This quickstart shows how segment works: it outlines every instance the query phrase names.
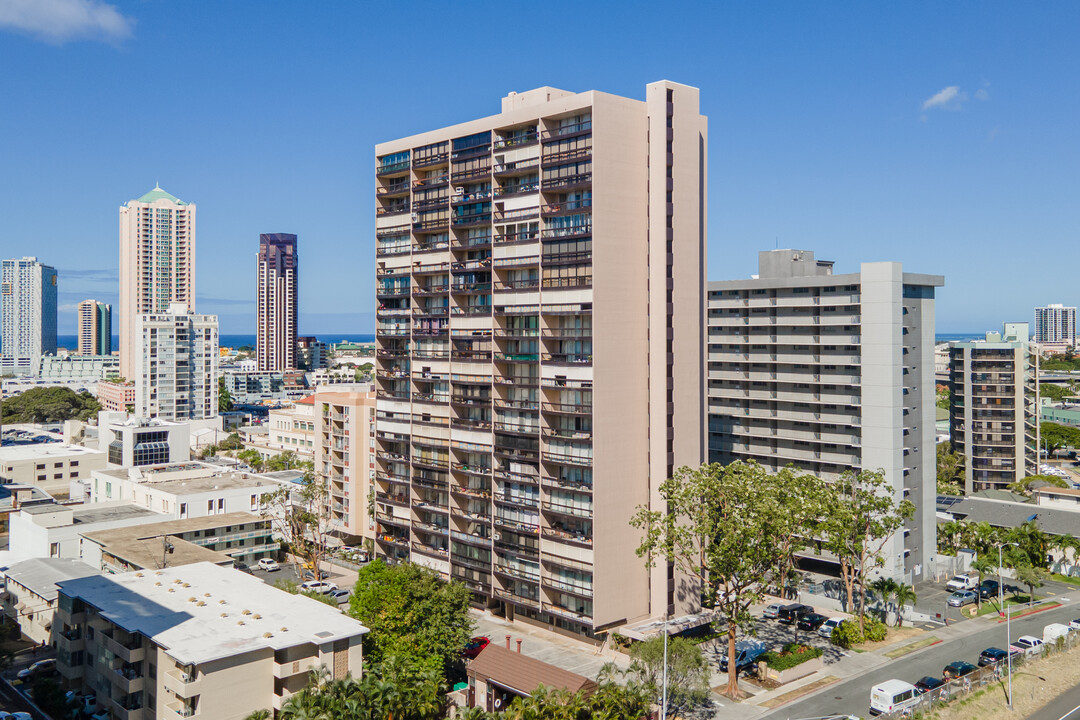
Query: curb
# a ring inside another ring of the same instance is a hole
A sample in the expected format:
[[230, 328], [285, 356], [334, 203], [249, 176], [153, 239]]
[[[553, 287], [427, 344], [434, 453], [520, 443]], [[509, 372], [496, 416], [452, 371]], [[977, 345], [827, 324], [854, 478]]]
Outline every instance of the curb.
[[[1062, 603], [1054, 603], [1041, 607], [1035, 608], [1020, 614], [1010, 614], [1009, 619], [1017, 619], [1057, 608], [1062, 607]], [[996, 623], [1000, 624], [1006, 622], [1006, 619], [1004, 619], [999, 616]]]

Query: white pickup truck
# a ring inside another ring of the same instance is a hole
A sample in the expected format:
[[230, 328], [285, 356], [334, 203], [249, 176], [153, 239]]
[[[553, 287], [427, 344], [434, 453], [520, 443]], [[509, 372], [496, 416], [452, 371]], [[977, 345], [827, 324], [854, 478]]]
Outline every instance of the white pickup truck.
[[974, 590], [978, 585], [978, 579], [965, 575], [958, 575], [951, 578], [946, 584], [946, 588], [951, 591]]

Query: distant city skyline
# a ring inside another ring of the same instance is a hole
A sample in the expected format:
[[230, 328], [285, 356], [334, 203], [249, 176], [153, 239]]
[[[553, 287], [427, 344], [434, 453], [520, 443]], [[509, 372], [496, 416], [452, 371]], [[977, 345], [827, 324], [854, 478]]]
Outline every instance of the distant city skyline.
[[[255, 332], [255, 295], [248, 238], [266, 228], [287, 228], [307, 239], [298, 333], [369, 331], [374, 327], [374, 145], [380, 141], [498, 111], [499, 97], [544, 85], [634, 96], [645, 82], [666, 76], [701, 88], [710, 125], [709, 280], [736, 279], [754, 272], [758, 250], [812, 246], [842, 272], [854, 272], [862, 261], [897, 261], [914, 272], [944, 274], [936, 323], [943, 333], [993, 329], [1004, 319], [1029, 320], [1036, 305], [1080, 303], [1071, 291], [1046, 279], [1050, 254], [1075, 242], [1071, 207], [1078, 188], [1080, 93], [1076, 92], [1074, 37], [1080, 6], [1072, 3], [867, 6], [863, 4], [699, 4], [659, 15], [647, 3], [592, 3], [574, 9], [580, 26], [605, 28], [584, 44], [572, 35], [533, 33], [516, 38], [515, 62], [495, 63], [463, 89], [449, 85], [424, 53], [399, 57], [393, 77], [383, 71], [401, 40], [381, 30], [407, 21], [412, 40], [432, 42], [461, 19], [456, 5], [263, 6], [250, 0], [227, 3], [192, 2], [181, 34], [167, 4], [92, 0], [115, 11], [110, 25], [63, 23], [48, 14], [59, 2], [38, 4], [21, 20], [0, 25], [0, 64], [35, 71], [4, 73], [0, 85], [10, 110], [0, 116], [0, 134], [21, 139], [4, 150], [5, 173], [0, 179], [0, 243], [9, 257], [33, 254], [59, 269], [59, 333], [75, 333], [76, 303], [90, 296], [118, 307], [115, 207], [157, 183], [201, 207], [197, 310], [219, 315], [223, 332]], [[176, 85], [167, 112], [159, 102], [132, 102], [131, 78], [157, 69], [202, 79]], [[470, 8], [471, 33], [493, 37], [505, 29], [503, 14], [483, 2]], [[1008, 283], [987, 281], [1007, 273]]]

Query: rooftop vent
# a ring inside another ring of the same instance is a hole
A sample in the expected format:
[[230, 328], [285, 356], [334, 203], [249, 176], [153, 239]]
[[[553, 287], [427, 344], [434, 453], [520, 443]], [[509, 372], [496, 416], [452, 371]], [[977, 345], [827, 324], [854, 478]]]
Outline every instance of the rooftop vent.
[[274, 635], [270, 632], [266, 632], [263, 636], [265, 638], [272, 638], [273, 636]]
[[261, 615], [257, 613], [252, 616], [255, 620], [261, 619]]
[[196, 605], [200, 607], [204, 606], [207, 604], [203, 601], [201, 600], [197, 602]]

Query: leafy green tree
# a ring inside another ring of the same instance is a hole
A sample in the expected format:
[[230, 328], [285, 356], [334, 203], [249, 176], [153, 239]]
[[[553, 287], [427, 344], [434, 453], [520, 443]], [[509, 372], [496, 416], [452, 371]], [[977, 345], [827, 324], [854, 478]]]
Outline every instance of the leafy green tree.
[[[677, 715], [707, 702], [709, 689], [710, 669], [699, 645], [679, 636], [668, 639], [667, 676], [668, 699], [670, 714]], [[664, 640], [662, 636], [633, 644], [630, 649], [631, 662], [628, 673], [645, 686], [651, 688], [655, 697], [661, 695], [664, 670]]]
[[1049, 577], [1049, 573], [1046, 569], [1029, 564], [1021, 564], [1015, 568], [1017, 580], [1029, 590], [1029, 604], [1034, 602], [1035, 598], [1034, 592], [1036, 588], [1042, 587], [1045, 580]]
[[233, 400], [230, 393], [226, 387], [224, 377], [218, 377], [218, 391], [219, 395], [218, 410], [220, 412], [230, 412], [233, 408]]
[[102, 407], [93, 396], [86, 392], [77, 393], [66, 387], [35, 387], [3, 400], [0, 404], [0, 424], [35, 423], [59, 422], [71, 419], [86, 421], [97, 416]]
[[1042, 421], [1040, 425], [1040, 436], [1043, 447], [1051, 454], [1055, 453], [1059, 449], [1080, 447], [1080, 429], [1052, 422]]
[[287, 450], [273, 456], [266, 462], [266, 470], [273, 472], [281, 471], [291, 469], [298, 469], [313, 470], [313, 462], [302, 460], [294, 451]]
[[243, 463], [250, 466], [257, 472], [261, 472], [266, 465], [266, 462], [261, 454], [257, 451], [253, 449], [246, 449], [237, 453], [236, 459]]
[[303, 589], [296, 581], [286, 578], [278, 579], [274, 584], [275, 587], [291, 594], [305, 596], [337, 609], [338, 605], [337, 601], [333, 598], [327, 595], [320, 593]]
[[936, 407], [946, 410], [950, 410], [951, 392], [947, 385], [940, 384], [936, 386]]
[[893, 488], [886, 483], [884, 471], [862, 471], [858, 473], [846, 472], [836, 481], [826, 485], [829, 494], [828, 513], [817, 527], [826, 548], [838, 558], [842, 578], [847, 592], [849, 611], [859, 617], [860, 629], [864, 631], [864, 610], [867, 578], [872, 569], [884, 565], [883, 550], [885, 545], [914, 513], [914, 505], [907, 499], [897, 500]]
[[[875, 579], [870, 585], [871, 591], [877, 599], [882, 613], [883, 619], [887, 612], [887, 606], [895, 594], [899, 584], [891, 577], [882, 576]], [[899, 607], [897, 611], [899, 615]]]
[[937, 494], [958, 496], [963, 494], [964, 471], [963, 456], [953, 451], [951, 443], [945, 442], [937, 445], [936, 455], [937, 463]]
[[1072, 486], [1062, 478], [1054, 475], [1031, 475], [1008, 485], [1009, 489], [1015, 492], [1031, 496], [1033, 490], [1032, 483], [1040, 482], [1052, 487], [1065, 488]]
[[433, 570], [411, 563], [388, 566], [380, 559], [361, 568], [350, 602], [349, 614], [370, 629], [364, 637], [365, 662], [379, 662], [388, 657], [395, 656], [423, 667], [433, 667], [441, 673], [459, 661], [461, 652], [472, 635], [474, 624], [469, 614], [470, 592], [466, 586], [454, 580], [444, 581]]
[[[707, 464], [697, 468], [682, 467], [658, 488], [666, 510], [651, 510], [646, 506], [640, 506], [630, 522], [644, 534], [637, 552], [651, 568], [659, 560], [672, 563], [691, 578], [695, 585], [689, 592], [700, 592], [703, 606], [716, 608], [726, 623], [729, 657], [734, 658], [738, 631], [753, 632], [754, 622], [749, 607], [763, 601], [765, 588], [785, 561], [779, 540], [784, 534], [780, 492], [771, 475], [759, 464], [736, 462], [729, 465]], [[738, 697], [737, 673], [729, 671], [727, 693], [732, 697]]]
[[235, 432], [229, 434], [227, 438], [219, 443], [218, 446], [221, 450], [231, 451], [243, 449], [243, 443], [239, 434]]
[[1010, 566], [1015, 568], [1026, 565], [1044, 569], [1048, 566], [1047, 558], [1053, 544], [1052, 537], [1040, 528], [1034, 520], [1029, 520], [1016, 527], [1012, 528], [1005, 532], [1004, 541], [1016, 544], [1010, 548], [1008, 555]]
[[310, 568], [316, 579], [322, 579], [322, 563], [330, 555], [329, 538], [331, 524], [329, 491], [326, 479], [313, 471], [311, 463], [307, 463], [305, 473], [299, 482], [288, 484], [263, 495], [260, 503], [262, 512], [269, 516], [277, 534], [288, 543], [292, 553], [299, 558]]
[[1060, 402], [1066, 397], [1076, 394], [1071, 386], [1065, 386], [1052, 383], [1041, 383], [1039, 387], [1041, 396], [1049, 398], [1054, 402]]

